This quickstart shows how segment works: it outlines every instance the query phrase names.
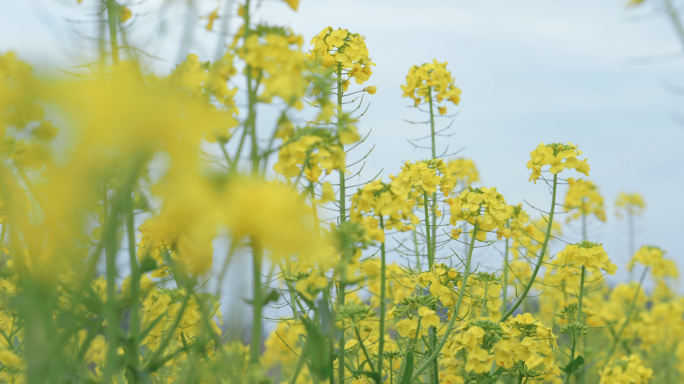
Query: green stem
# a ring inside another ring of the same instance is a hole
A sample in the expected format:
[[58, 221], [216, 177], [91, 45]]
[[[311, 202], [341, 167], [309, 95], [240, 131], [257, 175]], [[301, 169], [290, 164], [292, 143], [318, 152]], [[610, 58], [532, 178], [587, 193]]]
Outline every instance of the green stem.
[[[633, 215], [631, 211], [628, 206], [628, 248], [629, 252], [628, 259], [632, 257], [635, 251], [634, 240], [634, 232]], [[631, 282], [633, 278], [633, 272], [629, 270], [629, 277], [628, 281]]]
[[[346, 207], [345, 164], [339, 171], [339, 215], [340, 225], [346, 221]], [[345, 377], [345, 351], [346, 343], [344, 331], [344, 320], [342, 320], [342, 330], [338, 344], [339, 351], [338, 372], [338, 384], [343, 384]], [[337, 102], [338, 112], [337, 117], [338, 139], [339, 142], [339, 133], [342, 127], [341, 115], [342, 113], [342, 101], [343, 95], [342, 68], [341, 63], [337, 63]], [[346, 285], [340, 282], [338, 296], [338, 307], [345, 304], [346, 289]], [[341, 268], [342, 279], [346, 279], [345, 271], [348, 259], [346, 256], [343, 264], [345, 268]], [[340, 142], [341, 149], [344, 150], [344, 145]], [[383, 312], [382, 302], [381, 304], [381, 316]]]
[[253, 304], [254, 313], [252, 325], [252, 333], [250, 349], [250, 365], [256, 366], [260, 366], [260, 361], [261, 331], [261, 327], [263, 304], [262, 306], [263, 299], [261, 283], [261, 274], [263, 254], [263, 249], [258, 239], [251, 237], [251, 241], [253, 254], [253, 291], [254, 295], [252, 304]]
[[580, 288], [578, 302], [578, 308], [577, 321], [583, 324], [584, 323], [582, 314], [583, 308], [584, 285], [586, 271], [585, 266], [581, 266], [581, 273]]
[[[431, 142], [432, 160], [436, 159], [436, 139], [435, 130], [434, 115], [433, 106], [432, 91], [432, 87], [428, 87], [429, 107], [430, 120], [431, 136]], [[432, 196], [432, 223], [431, 234], [432, 242], [431, 246], [432, 250], [432, 258], [434, 263], [436, 252], [436, 231], [437, 227], [436, 220], [436, 215], [437, 195], [435, 192]], [[439, 384], [436, 381], [435, 384]], [[432, 268], [432, 265], [429, 266]]]
[[650, 268], [646, 268], [643, 272], [640, 278], [639, 283], [627, 314], [625, 321], [617, 334], [613, 343], [605, 359], [604, 365], [608, 364], [610, 359], [615, 351], [617, 345], [621, 338], [622, 334], [626, 328], [629, 322], [629, 320], [635, 308], [638, 297], [644, 280], [649, 269]]
[[112, 60], [113, 64], [116, 65], [119, 63], [119, 55], [117, 37], [117, 33], [118, 7], [116, 4], [115, 0], [106, 0], [107, 5], [108, 19], [108, 25], [109, 29]]
[[[386, 308], [386, 256], [385, 243], [384, 240], [381, 244], [381, 277], [380, 300], [380, 316], [379, 331], [378, 354], [378, 375], [382, 376], [382, 372], [384, 365], [384, 343]], [[384, 231], [384, 223], [383, 216], [380, 214], [380, 228]]]
[[[340, 321], [342, 323], [340, 335], [338, 342], [339, 353], [338, 360], [338, 383], [343, 384], [345, 377], [345, 346], [346, 344], [344, 318]], [[339, 283], [338, 300], [338, 313], [341, 306], [345, 305], [346, 286], [340, 281]]]
[[[338, 109], [337, 116], [338, 142], [339, 140], [339, 134], [342, 128], [342, 119], [341, 121], [342, 111], [343, 85], [342, 76], [342, 67], [341, 63], [337, 63], [337, 105]], [[346, 166], [344, 163], [339, 171], [340, 185], [339, 193], [340, 197], [339, 205], [340, 217], [340, 225], [346, 221], [346, 203], [345, 170]], [[344, 145], [340, 142], [339, 144], [344, 151]]]
[[[417, 341], [418, 336], [420, 332], [419, 333], [422, 317], [418, 317], [417, 329], [416, 333], [409, 343], [405, 351], [407, 353], [413, 350]], [[403, 375], [406, 363], [406, 359], [403, 359], [399, 369], [399, 372]]]
[[7, 219], [8, 218], [4, 217], [2, 223], [2, 231], [0, 234], [0, 258], [1, 258], [4, 252], [4, 244], [7, 228]]
[[[573, 333], [572, 338], [572, 345], [571, 349], [570, 360], [568, 361], [572, 362], [575, 358], [576, 344], [576, 337]], [[563, 384], [564, 384], [568, 383], [571, 376], [571, 372], [566, 372], [566, 374], [563, 380]]]
[[372, 372], [377, 372], [374, 365], [373, 364], [369, 354], [365, 345], [361, 337], [360, 333], [356, 324], [352, 324], [352, 326], [356, 334], [359, 343], [370, 367]]
[[431, 137], [431, 141], [432, 159], [436, 159], [436, 151], [435, 134], [434, 113], [433, 108], [432, 91], [432, 87], [428, 87], [429, 108], [430, 118]]
[[535, 281], [537, 275], [542, 265], [543, 261], [551, 234], [552, 226], [556, 203], [557, 187], [557, 173], [553, 180], [552, 203], [549, 215], [547, 229], [544, 242], [540, 253], [538, 257], [537, 263], [533, 272], [521, 295], [511, 307], [504, 313], [499, 321], [502, 322], [506, 320], [520, 305], [524, 300]]
[[445, 345], [455, 324], [463, 299], [467, 285], [467, 281], [470, 274], [470, 269], [474, 245], [478, 229], [478, 225], [475, 225], [473, 231], [466, 261], [465, 269], [463, 274], [463, 278], [457, 301], [453, 311], [451, 319], [447, 325], [445, 332], [440, 341], [429, 357], [414, 373], [411, 379], [412, 383], [416, 381], [423, 372], [434, 362]]
[[[105, 380], [112, 377], [118, 365], [119, 327], [119, 323], [116, 299], [116, 230], [103, 234], [106, 271], [106, 292], [107, 298], [104, 309], [108, 324], [107, 333], [110, 341], [109, 346], [107, 363], [105, 371]], [[108, 187], [106, 182], [103, 182], [103, 193], [102, 200], [103, 218], [104, 222], [109, 222], [109, 216]], [[117, 227], [118, 213], [113, 210], [112, 217], [115, 222], [115, 228]]]
[[[252, 174], [257, 174], [259, 169], [260, 159], [258, 151], [258, 141], [256, 129], [256, 90], [253, 84], [252, 69], [250, 65], [247, 65], [245, 69], [246, 73], [247, 81], [248, 107], [248, 115], [245, 126], [245, 132], [249, 132], [251, 143], [251, 152], [250, 156], [252, 168]], [[251, 32], [250, 25], [250, 0], [246, 0], [243, 8], [244, 12], [243, 16], [244, 24], [244, 40], [245, 44]], [[236, 158], [236, 163], [240, 160]]]
[[130, 353], [130, 363], [133, 371], [132, 378], [132, 382], [138, 382], [138, 376], [137, 372], [139, 368], [139, 348], [140, 342], [139, 338], [140, 328], [139, 310], [140, 304], [140, 286], [141, 276], [136, 254], [135, 232], [134, 221], [134, 212], [132, 199], [129, 197], [126, 202], [126, 220], [128, 239], [129, 256], [131, 271], [130, 296], [131, 297], [130, 314], [130, 335], [132, 342]]
[[434, 256], [432, 252], [431, 230], [429, 216], [428, 197], [427, 192], [424, 192], [424, 208], [426, 227], [427, 248], [428, 256], [428, 265], [430, 272], [433, 268]]
[[[509, 240], [510, 239], [506, 238], [505, 243], [505, 255], [503, 277], [502, 287], [503, 293], [502, 312], [506, 312], [507, 302], [507, 295], [509, 267], [508, 265], [509, 261]], [[506, 227], [510, 229], [510, 221], [506, 223]]]
[[416, 271], [421, 271], [421, 258], [419, 250], [417, 235], [416, 231], [415, 230], [411, 232], [413, 232], [414, 250], [416, 258]]

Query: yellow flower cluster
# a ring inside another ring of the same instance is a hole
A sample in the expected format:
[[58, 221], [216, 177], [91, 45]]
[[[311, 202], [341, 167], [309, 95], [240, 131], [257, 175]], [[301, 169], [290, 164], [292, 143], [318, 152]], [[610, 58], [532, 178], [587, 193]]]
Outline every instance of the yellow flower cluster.
[[[384, 242], [384, 232], [379, 226], [378, 217], [383, 218], [385, 229], [396, 229], [402, 231], [412, 230], [421, 220], [412, 212], [416, 201], [409, 198], [410, 189], [397, 177], [391, 177], [391, 182], [387, 184], [379, 180], [367, 184], [352, 196], [352, 204], [350, 210], [350, 221], [362, 224], [365, 228], [367, 234], [372, 239]], [[365, 216], [364, 213], [372, 213], [372, 216]], [[404, 222], [409, 220], [410, 224]]]
[[611, 363], [600, 372], [600, 380], [599, 384], [643, 384], [648, 383], [653, 374], [653, 370], [645, 366], [637, 355], [630, 355], [627, 357], [612, 361]]
[[557, 254], [557, 261], [565, 266], [564, 271], [569, 274], [573, 274], [572, 268], [584, 267], [588, 271], [593, 273], [597, 278], [601, 274], [600, 269], [613, 276], [618, 267], [611, 262], [601, 244], [585, 241], [580, 243], [568, 245], [565, 249]]
[[576, 219], [583, 216], [595, 215], [599, 220], [604, 221], [606, 220], [604, 208], [604, 199], [600, 194], [597, 186], [592, 181], [586, 180], [580, 180], [575, 183], [570, 185], [567, 192], [565, 200], [565, 207], [569, 209], [576, 209], [567, 219], [568, 223], [572, 219]]
[[262, 34], [253, 33], [246, 38], [244, 46], [237, 50], [239, 55], [252, 70], [252, 77], [259, 78], [265, 89], [258, 97], [264, 102], [270, 103], [273, 96], [279, 97], [289, 105], [299, 110], [303, 108], [302, 98], [308, 85], [305, 75], [307, 69], [303, 53], [301, 52], [302, 40], [301, 36], [296, 35], [289, 31], [276, 30], [266, 31]]
[[577, 157], [581, 155], [582, 153], [577, 146], [571, 143], [566, 144], [558, 143], [552, 143], [548, 145], [541, 143], [538, 147], [529, 154], [531, 158], [527, 164], [527, 169], [532, 169], [532, 173], [529, 180], [536, 182], [541, 176], [542, 168], [548, 164], [550, 167], [549, 172], [555, 175], [561, 172], [565, 169], [574, 169], [588, 177], [590, 169], [587, 159], [580, 161]]
[[199, 57], [194, 54], [189, 54], [184, 62], [178, 65], [174, 71], [165, 79], [170, 85], [186, 93], [188, 96], [203, 99], [209, 102], [216, 100], [228, 117], [226, 119], [227, 124], [220, 129], [216, 129], [212, 135], [206, 135], [205, 139], [210, 142], [227, 142], [232, 136], [228, 130], [238, 125], [236, 118], [239, 114], [239, 110], [235, 103], [234, 98], [239, 88], [228, 89], [228, 81], [238, 72], [234, 66], [234, 55], [230, 52], [226, 52], [219, 60], [213, 63], [199, 61]]
[[457, 159], [449, 160], [447, 163], [447, 167], [449, 172], [456, 181], [461, 181], [465, 187], [473, 183], [480, 181], [478, 171], [472, 159], [458, 158]]
[[425, 272], [418, 275], [417, 282], [420, 287], [429, 289], [430, 295], [438, 299], [442, 305], [449, 307], [454, 305], [454, 300], [456, 297], [456, 291], [457, 285], [460, 290], [460, 285], [455, 284], [453, 280], [458, 275], [455, 269], [447, 267], [443, 265], [436, 265], [432, 271]]
[[[319, 61], [323, 67], [332, 67], [336, 73], [339, 67], [344, 70], [349, 78], [354, 78], [357, 84], [362, 84], [369, 79], [373, 72], [371, 67], [376, 65], [370, 59], [364, 36], [357, 33], [351, 33], [346, 29], [338, 29], [334, 31], [332, 27], [328, 27], [312, 38], [311, 43], [314, 47], [310, 53], [310, 57]], [[371, 90], [374, 94], [375, 89]]]
[[637, 193], [629, 194], [622, 192], [618, 195], [615, 204], [618, 209], [617, 210], [616, 215], [620, 218], [623, 211], [629, 214], [629, 215], [640, 216], [645, 208], [646, 205], [641, 195]]
[[551, 327], [544, 326], [539, 320], [534, 319], [530, 313], [524, 313], [508, 319], [502, 327], [511, 338], [500, 340], [495, 347], [495, 352], [496, 364], [507, 369], [511, 368], [516, 362], [521, 361], [526, 362], [529, 367], [533, 368], [541, 364], [544, 368], [542, 374], [548, 374], [557, 375], [561, 372], [555, 365], [554, 350], [558, 348], [556, 340], [558, 338], [554, 334]]
[[[429, 102], [433, 96], [439, 104], [445, 99], [458, 106], [460, 100], [461, 90], [455, 86], [455, 81], [450, 71], [446, 68], [447, 62], [439, 63], [436, 59], [431, 63], [427, 63], [420, 65], [414, 65], [409, 71], [406, 77], [406, 85], [401, 85], [404, 97], [412, 98], [416, 106], [422, 101]], [[446, 107], [442, 107], [440, 114], [446, 114]]]
[[[451, 356], [456, 356], [460, 350], [467, 350], [467, 360], [464, 368], [468, 372], [474, 372], [480, 374], [489, 370], [494, 359], [494, 355], [487, 349], [483, 347], [486, 337], [502, 336], [499, 334], [490, 335], [481, 327], [470, 322], [461, 327], [460, 332], [453, 337], [450, 349]], [[499, 333], [504, 334], [500, 326]]]
[[456, 226], [459, 221], [465, 221], [472, 225], [477, 225], [477, 231], [476, 237], [478, 241], [486, 241], [487, 232], [496, 231], [498, 236], [509, 238], [511, 234], [510, 230], [505, 227], [508, 209], [504, 197], [494, 188], [486, 188], [488, 187], [474, 188], [470, 187], [462, 192], [459, 196], [444, 200], [449, 204], [451, 213], [450, 224]]
[[[344, 169], [345, 159], [345, 153], [343, 147], [338, 144], [337, 140], [328, 130], [307, 128], [295, 131], [293, 127], [290, 131], [282, 130], [282, 138], [284, 143], [278, 153], [278, 160], [273, 167], [274, 171], [288, 178], [296, 177], [303, 173], [307, 180], [317, 183], [323, 172], [327, 175], [337, 169]], [[350, 139], [358, 141], [358, 134]], [[342, 144], [353, 143], [353, 140]], [[344, 139], [349, 136], [340, 136]]]
[[677, 267], [673, 260], [667, 259], [664, 256], [666, 252], [657, 247], [651, 246], [643, 246], [633, 256], [628, 265], [628, 268], [631, 272], [637, 262], [647, 267], [651, 268], [651, 273], [655, 278], [678, 277]]
[[450, 192], [454, 187], [454, 180], [451, 176], [446, 165], [443, 160], [439, 159], [429, 159], [431, 160], [417, 161], [413, 163], [407, 160], [397, 178], [402, 182], [410, 186], [415, 193], [419, 196], [426, 193], [429, 195], [436, 193], [437, 189], [440, 189], [444, 196], [448, 196]]

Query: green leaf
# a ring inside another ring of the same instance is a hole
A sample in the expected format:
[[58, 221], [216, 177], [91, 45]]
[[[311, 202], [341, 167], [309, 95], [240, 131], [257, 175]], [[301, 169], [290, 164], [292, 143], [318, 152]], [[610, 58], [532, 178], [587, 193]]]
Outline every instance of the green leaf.
[[561, 369], [568, 374], [569, 374], [579, 369], [584, 363], [585, 362], [582, 356], [578, 356], [577, 358], [568, 363], [568, 364], [565, 368]]
[[157, 265], [156, 260], [152, 259], [149, 255], [144, 258], [140, 264], [140, 274], [145, 273], [157, 269]]
[[308, 319], [303, 319], [304, 324], [307, 336], [303, 352], [304, 356], [310, 358], [309, 369], [316, 374], [319, 379], [324, 380], [332, 375], [332, 368], [329, 364], [329, 349], [325, 337], [317, 325], [312, 321]]
[[409, 384], [412, 376], [413, 375], [414, 365], [414, 360], [413, 351], [409, 351], [405, 356], [406, 360], [404, 371], [401, 378], [399, 382], [399, 384]]

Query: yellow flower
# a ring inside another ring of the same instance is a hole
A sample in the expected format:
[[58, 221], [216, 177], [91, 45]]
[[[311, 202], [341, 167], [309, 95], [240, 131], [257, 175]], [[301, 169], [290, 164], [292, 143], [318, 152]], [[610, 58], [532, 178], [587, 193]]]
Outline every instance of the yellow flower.
[[119, 19], [121, 23], [124, 23], [132, 17], [132, 13], [130, 9], [125, 6], [119, 6], [118, 9], [119, 15]]
[[439, 108], [438, 106], [438, 111], [440, 115], [445, 115], [447, 112], [447, 107], [445, 106], [440, 106]]
[[[372, 95], [376, 94], [377, 88], [377, 86], [371, 86], [363, 88], [363, 92], [364, 91]], [[346, 89], [345, 90], [346, 92]]]
[[678, 277], [678, 271], [674, 261], [664, 258], [665, 251], [657, 247], [651, 246], [643, 246], [637, 251], [628, 264], [628, 270], [633, 270], [634, 266], [637, 262], [643, 265], [651, 268], [652, 275], [657, 278], [674, 277]]
[[205, 18], [208, 19], [208, 22], [206, 26], [206, 30], [212, 30], [213, 28], [214, 21], [219, 17], [218, 14], [219, 8], [217, 7], [216, 9], [211, 12], [212, 13]]
[[0, 351], [0, 362], [6, 367], [16, 369], [22, 367], [24, 363], [24, 361], [14, 353], [10, 351], [5, 349], [5, 350]]
[[614, 276], [617, 266], [611, 262], [601, 244], [593, 243], [588, 241], [584, 241], [580, 243], [569, 245], [562, 251], [557, 254], [557, 262], [561, 264], [566, 265], [565, 269], [567, 272], [571, 268], [585, 267], [587, 271], [592, 272], [596, 277], [600, 276], [599, 268]]
[[318, 60], [318, 63], [324, 67], [331, 67], [336, 74], [341, 69], [346, 71], [348, 77], [354, 78], [357, 84], [361, 84], [368, 80], [372, 73], [371, 67], [376, 65], [370, 59], [369, 54], [364, 37], [356, 33], [352, 33], [345, 29], [332, 30], [332, 27], [328, 27], [312, 38], [311, 43], [314, 47], [309, 53], [312, 58]]
[[[487, 232], [493, 232], [500, 228], [504, 227], [508, 210], [503, 197], [495, 188], [474, 188], [470, 187], [462, 191], [460, 195], [454, 198], [449, 198], [445, 200], [450, 206], [450, 214], [451, 212], [450, 224], [455, 226], [461, 221], [466, 221], [472, 225], [478, 225], [478, 230], [476, 237], [478, 241], [486, 241], [486, 236]], [[499, 231], [500, 236], [510, 236], [510, 231]]]
[[571, 143], [566, 144], [558, 143], [552, 143], [548, 145], [541, 143], [538, 147], [529, 154], [531, 158], [527, 164], [527, 168], [533, 170], [529, 180], [535, 182], [541, 175], [542, 167], [549, 165], [549, 172], [555, 175], [561, 172], [565, 169], [574, 169], [588, 177], [590, 168], [586, 159], [582, 161], [576, 158], [583, 153], [577, 149], [577, 146]]
[[592, 181], [586, 180], [580, 180], [575, 183], [571, 183], [571, 185], [567, 192], [565, 200], [565, 207], [575, 210], [567, 219], [568, 223], [572, 219], [576, 219], [583, 216], [595, 215], [599, 220], [604, 221], [606, 220], [604, 208], [604, 199], [600, 194], [597, 186]]
[[637, 355], [632, 354], [627, 357], [613, 360], [602, 370], [599, 372], [600, 376], [600, 380], [599, 384], [626, 383], [635, 384], [646, 384], [653, 375], [653, 370], [646, 367]]
[[287, 5], [295, 11], [299, 10], [298, 9], [299, 4], [299, 0], [282, 0], [289, 4]]
[[622, 192], [618, 195], [615, 204], [617, 208], [616, 215], [619, 219], [623, 211], [629, 214], [629, 215], [640, 216], [643, 212], [646, 206], [646, 205], [642, 197], [637, 193], [629, 194]]
[[[406, 85], [401, 85], [404, 97], [412, 98], [416, 106], [422, 101], [426, 102], [430, 102], [430, 94], [439, 103], [446, 99], [456, 105], [458, 105], [460, 101], [461, 90], [457, 87], [451, 73], [446, 68], [447, 62], [439, 63], [436, 59], [431, 63], [426, 63], [419, 66], [415, 65], [411, 67], [406, 78]], [[446, 114], [446, 107], [439, 107], [439, 114]]]

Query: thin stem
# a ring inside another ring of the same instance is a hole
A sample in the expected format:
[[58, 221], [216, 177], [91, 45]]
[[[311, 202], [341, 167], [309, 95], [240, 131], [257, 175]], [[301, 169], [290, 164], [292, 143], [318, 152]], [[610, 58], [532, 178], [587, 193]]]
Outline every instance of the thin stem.
[[427, 248], [428, 254], [428, 266], [429, 270], [433, 270], [434, 256], [432, 253], [432, 245], [430, 223], [429, 216], [428, 197], [427, 192], [424, 192], [424, 208], [426, 227]]
[[106, 0], [107, 4], [108, 25], [109, 29], [112, 60], [113, 64], [116, 65], [119, 63], [119, 55], [117, 37], [117, 33], [118, 7], [114, 0]]
[[[346, 220], [346, 199], [345, 172], [346, 164], [343, 164], [342, 169], [339, 170], [339, 221], [341, 226]], [[342, 320], [342, 331], [340, 335], [338, 346], [339, 350], [338, 373], [338, 384], [343, 384], [345, 377], [345, 351], [346, 343], [344, 331], [344, 320]], [[342, 70], [341, 63], [337, 63], [337, 99], [338, 115], [337, 113], [338, 143], [339, 141], [339, 133], [342, 127], [341, 117], [342, 111], [343, 85], [342, 87]], [[338, 307], [345, 304], [346, 289], [346, 285], [339, 282]], [[343, 265], [344, 267], [341, 272], [342, 279], [346, 277], [345, 270], [348, 260], [346, 256]], [[340, 141], [341, 150], [344, 151], [344, 146]], [[381, 316], [383, 312], [382, 302], [381, 304]], [[383, 263], [384, 261], [384, 252], [383, 254]], [[380, 326], [383, 326], [382, 321]]]
[[429, 108], [430, 118], [431, 137], [431, 141], [432, 159], [436, 159], [436, 151], [435, 134], [434, 113], [433, 108], [432, 91], [432, 87], [428, 87]]
[[[118, 365], [118, 330], [119, 320], [117, 315], [116, 290], [116, 231], [109, 230], [103, 237], [105, 256], [106, 273], [106, 295], [105, 312], [108, 323], [107, 332], [110, 339], [108, 355], [113, 357], [108, 360], [105, 372], [105, 378], [110, 378]], [[109, 218], [108, 186], [106, 180], [103, 184], [102, 206], [104, 222], [108, 222]], [[112, 217], [115, 222], [118, 221], [118, 211], [112, 210]]]
[[608, 364], [610, 358], [613, 354], [621, 337], [629, 322], [629, 320], [635, 308], [637, 300], [639, 296], [643, 282], [649, 269], [650, 268], [645, 268], [640, 278], [639, 283], [637, 287], [636, 292], [632, 301], [624, 323], [617, 334], [608, 354], [605, 358], [605, 363], [603, 364]]
[[546, 252], [552, 229], [552, 226], [556, 203], [557, 187], [557, 173], [553, 179], [552, 202], [548, 220], [548, 224], [544, 242], [538, 258], [537, 263], [532, 275], [524, 288], [522, 293], [516, 302], [504, 313], [499, 321], [502, 322], [506, 320], [520, 305], [524, 300], [535, 281], [537, 275], [542, 265], [544, 256]]
[[140, 328], [139, 310], [140, 304], [140, 287], [141, 275], [136, 255], [135, 231], [134, 222], [134, 215], [133, 202], [130, 196], [126, 201], [126, 220], [128, 239], [129, 256], [131, 272], [130, 295], [131, 299], [130, 310], [130, 335], [132, 342], [132, 346], [130, 352], [130, 362], [133, 372], [132, 376], [133, 382], [138, 382], [138, 376], [137, 372], [139, 368], [139, 348], [140, 342], [139, 338]]
[[0, 257], [1, 257], [4, 251], [4, 246], [5, 238], [7, 230], [7, 221], [6, 217], [4, 217], [2, 223], [2, 231], [0, 234]]
[[583, 306], [584, 286], [586, 270], [584, 266], [582, 266], [581, 269], [581, 274], [578, 303], [578, 310], [577, 321], [583, 324], [583, 315], [582, 317]]
[[[573, 333], [572, 338], [572, 345], [571, 349], [570, 360], [568, 361], [572, 362], [575, 358], [576, 344], [576, 337]], [[571, 372], [566, 372], [566, 374], [564, 378], [563, 379], [563, 384], [564, 384], [568, 383], [571, 376]]]
[[377, 372], [373, 364], [369, 354], [365, 345], [361, 337], [360, 333], [356, 324], [352, 324], [353, 327], [357, 337], [359, 343], [370, 367], [372, 372]]
[[419, 250], [417, 235], [416, 231], [415, 230], [411, 232], [413, 232], [414, 250], [416, 258], [416, 269], [417, 271], [421, 271], [421, 258]]
[[[508, 267], [509, 259], [509, 240], [510, 239], [506, 238], [505, 243], [505, 252], [503, 278], [502, 286], [503, 292], [502, 312], [506, 312], [507, 302], [507, 297], [509, 266]], [[506, 223], [506, 227], [510, 229], [510, 221]]]
[[474, 245], [478, 229], [478, 225], [475, 225], [473, 231], [466, 261], [466, 264], [460, 289], [456, 305], [453, 310], [451, 319], [447, 325], [445, 332], [436, 348], [432, 352], [428, 359], [415, 371], [411, 379], [412, 383], [416, 381], [419, 377], [434, 361], [438, 356], [440, 352], [445, 345], [456, 322], [463, 299], [467, 285], [467, 281], [470, 274], [470, 269]]
[[252, 333], [250, 349], [250, 365], [260, 366], [261, 325], [263, 305], [262, 304], [263, 299], [261, 283], [261, 273], [263, 254], [263, 249], [258, 239], [251, 237], [253, 256], [253, 293], [254, 297], [252, 302], [254, 311], [252, 326]]
[[[384, 240], [381, 244], [381, 277], [380, 300], [380, 317], [379, 330], [378, 355], [378, 373], [381, 377], [384, 364], [384, 343], [386, 307], [386, 258], [385, 243]], [[380, 228], [384, 231], [384, 223], [383, 216], [380, 214]]]

